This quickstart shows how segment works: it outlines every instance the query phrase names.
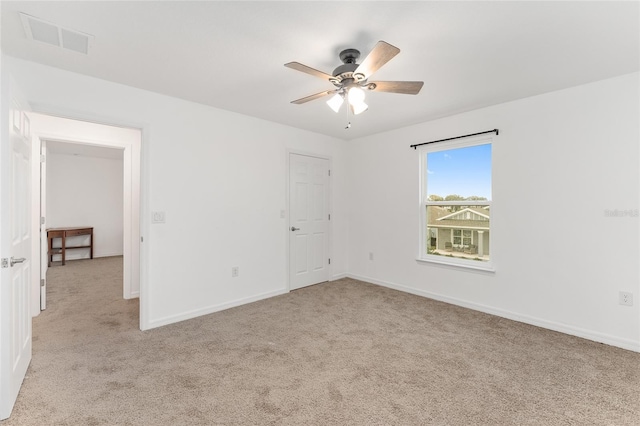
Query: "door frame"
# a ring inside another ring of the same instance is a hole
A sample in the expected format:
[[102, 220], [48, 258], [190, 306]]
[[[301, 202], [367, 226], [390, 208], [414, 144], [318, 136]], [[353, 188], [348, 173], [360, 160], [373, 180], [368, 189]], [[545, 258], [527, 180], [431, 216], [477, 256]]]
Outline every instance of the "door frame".
[[[38, 210], [38, 218], [34, 213], [33, 218], [39, 232], [39, 246], [33, 248], [39, 252], [40, 261], [38, 278], [40, 282], [39, 292], [36, 291], [36, 283], [32, 283], [32, 293], [36, 300], [32, 300], [32, 316], [37, 316], [41, 311], [46, 309], [46, 275], [48, 267], [48, 237], [46, 231], [47, 225], [42, 219], [47, 217], [46, 209], [47, 203], [46, 185], [47, 167], [46, 161], [42, 161], [43, 157], [46, 160], [48, 153], [46, 146], [46, 141], [42, 141], [36, 138], [32, 141], [33, 147], [33, 151], [38, 153], [36, 159], [37, 164], [33, 165], [33, 173], [35, 185], [32, 188], [33, 192], [38, 192], [38, 198], [34, 197], [33, 208]], [[37, 310], [38, 301], [40, 309]]]
[[123, 226], [124, 238], [123, 251], [124, 255], [123, 288], [123, 295], [125, 299], [140, 297], [140, 329], [147, 329], [147, 307], [145, 303], [145, 287], [143, 279], [141, 234], [142, 188], [143, 181], [142, 174], [142, 149], [144, 129], [127, 124], [99, 123], [100, 120], [71, 117], [67, 114], [63, 117], [54, 113], [40, 111], [32, 114], [32, 132], [38, 139], [38, 146], [44, 141], [58, 141], [68, 143], [83, 144], [123, 149], [124, 189], [123, 205], [124, 219]]
[[[284, 232], [285, 236], [286, 258], [285, 267], [287, 279], [286, 286], [287, 293], [291, 291], [290, 260], [291, 247], [290, 246], [290, 229], [291, 225], [290, 220], [290, 158], [292, 154], [328, 160], [328, 166], [331, 174], [332, 166], [332, 157], [307, 151], [291, 149], [286, 149], [285, 173], [286, 215]], [[327, 252], [330, 259], [334, 257], [332, 256], [333, 228], [333, 217], [328, 224], [328, 243]], [[327, 211], [332, 216], [332, 207], [333, 203], [332, 192], [332, 176], [330, 173], [328, 181], [328, 200]], [[328, 281], [332, 281], [333, 273], [333, 264], [328, 264]]]

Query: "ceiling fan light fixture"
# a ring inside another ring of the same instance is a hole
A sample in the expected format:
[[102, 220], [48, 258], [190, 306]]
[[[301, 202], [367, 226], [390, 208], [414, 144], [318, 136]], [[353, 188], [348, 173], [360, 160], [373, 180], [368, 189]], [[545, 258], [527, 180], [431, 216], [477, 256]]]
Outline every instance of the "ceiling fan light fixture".
[[354, 114], [357, 115], [367, 110], [369, 106], [364, 102], [365, 96], [365, 92], [360, 87], [356, 86], [349, 88], [347, 95], [349, 104]]
[[335, 112], [338, 113], [344, 101], [343, 96], [339, 93], [337, 93], [326, 102], [329, 107]]
[[359, 103], [363, 103], [365, 98], [365, 92], [359, 87], [355, 86], [348, 89], [348, 99], [350, 104], [353, 105]]
[[356, 103], [350, 103], [350, 105], [354, 115], [357, 115], [368, 110], [368, 106], [366, 103], [362, 102], [358, 102]]
[[354, 115], [357, 115], [367, 110], [368, 106], [364, 101], [365, 97], [365, 93], [363, 89], [357, 86], [353, 86], [344, 91], [340, 91], [330, 98], [326, 103], [334, 112], [338, 113], [346, 97], [350, 108]]

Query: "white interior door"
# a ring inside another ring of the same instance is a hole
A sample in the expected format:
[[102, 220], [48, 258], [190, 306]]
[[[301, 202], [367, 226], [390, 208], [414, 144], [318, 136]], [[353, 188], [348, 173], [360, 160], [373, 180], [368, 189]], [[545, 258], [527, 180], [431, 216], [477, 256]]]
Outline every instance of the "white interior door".
[[0, 420], [9, 417], [28, 367], [31, 357], [31, 326], [30, 295], [32, 264], [29, 258], [31, 254], [31, 219], [30, 214], [31, 194], [31, 147], [28, 124], [20, 104], [13, 99], [15, 90], [12, 86], [9, 126], [9, 141], [2, 141], [0, 164], [2, 168], [1, 193], [0, 199], [1, 207], [0, 231], [2, 250], [2, 261], [0, 293], [0, 320], [2, 325], [0, 329]]
[[289, 268], [289, 278], [291, 290], [327, 281], [329, 276], [329, 160], [320, 158], [290, 153], [289, 161], [289, 247], [290, 251]]

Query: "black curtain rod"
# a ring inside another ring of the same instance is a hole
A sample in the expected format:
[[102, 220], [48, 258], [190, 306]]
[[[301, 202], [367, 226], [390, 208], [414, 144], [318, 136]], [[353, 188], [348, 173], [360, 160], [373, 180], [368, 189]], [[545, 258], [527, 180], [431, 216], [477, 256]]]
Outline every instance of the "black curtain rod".
[[443, 139], [439, 140], [422, 143], [418, 144], [410, 145], [410, 149], [411, 148], [417, 149], [418, 146], [435, 143], [447, 141], [452, 140], [469, 137], [479, 135], [490, 133], [496, 133], [496, 135], [499, 135], [499, 130], [497, 129], [493, 129], [493, 130], [476, 133], [460, 136]]

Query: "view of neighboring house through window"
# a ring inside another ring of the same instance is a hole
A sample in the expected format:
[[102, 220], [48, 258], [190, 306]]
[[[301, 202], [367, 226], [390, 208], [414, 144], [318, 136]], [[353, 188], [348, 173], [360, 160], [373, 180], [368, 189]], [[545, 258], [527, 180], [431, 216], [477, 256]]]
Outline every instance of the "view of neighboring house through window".
[[464, 265], [479, 266], [479, 262], [490, 263], [491, 177], [491, 137], [473, 141], [434, 144], [425, 146], [421, 151], [421, 173], [422, 201], [421, 205], [422, 229], [422, 237], [420, 259]]

